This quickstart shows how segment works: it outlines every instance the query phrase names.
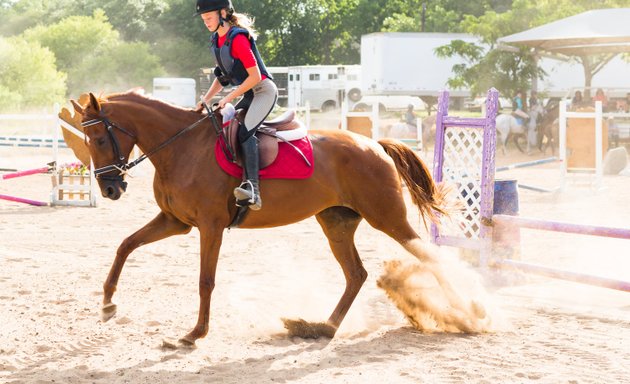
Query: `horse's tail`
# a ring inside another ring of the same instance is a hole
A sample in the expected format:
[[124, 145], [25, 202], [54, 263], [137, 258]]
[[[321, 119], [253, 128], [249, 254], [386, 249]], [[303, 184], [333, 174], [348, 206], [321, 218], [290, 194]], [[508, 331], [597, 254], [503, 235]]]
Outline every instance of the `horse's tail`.
[[419, 156], [408, 146], [397, 140], [385, 138], [378, 141], [385, 151], [394, 161], [397, 170], [400, 176], [407, 186], [415, 205], [419, 208], [425, 222], [427, 217], [434, 223], [438, 222], [436, 212], [449, 216], [449, 204], [448, 199], [449, 189], [443, 183], [436, 185], [428, 168]]

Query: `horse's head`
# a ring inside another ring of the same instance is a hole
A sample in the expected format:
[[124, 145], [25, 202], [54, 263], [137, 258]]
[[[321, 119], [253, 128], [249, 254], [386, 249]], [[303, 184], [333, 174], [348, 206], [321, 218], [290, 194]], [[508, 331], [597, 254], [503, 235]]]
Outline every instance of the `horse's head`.
[[98, 99], [90, 92], [87, 106], [82, 106], [72, 99], [71, 101], [75, 110], [82, 115], [81, 125], [83, 126], [85, 135], [85, 142], [89, 150], [95, 171], [94, 173], [97, 180], [103, 196], [115, 200], [119, 199], [126, 189], [127, 184], [124, 179], [127, 161], [136, 141], [135, 135], [124, 127], [117, 124], [120, 118], [113, 109], [112, 105]]

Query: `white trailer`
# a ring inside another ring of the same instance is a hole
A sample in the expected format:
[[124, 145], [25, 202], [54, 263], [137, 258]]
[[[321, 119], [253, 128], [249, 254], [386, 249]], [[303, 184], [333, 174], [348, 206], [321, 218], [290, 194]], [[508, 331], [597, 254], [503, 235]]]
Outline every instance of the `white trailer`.
[[193, 107], [197, 104], [196, 93], [196, 83], [194, 79], [190, 78], [153, 78], [153, 97], [177, 105], [184, 107]]
[[452, 69], [454, 65], [463, 63], [463, 59], [458, 57], [446, 58], [438, 58], [435, 52], [436, 48], [449, 44], [454, 40], [462, 40], [466, 42], [478, 42], [478, 38], [467, 34], [439, 33], [386, 33], [381, 32], [363, 35], [361, 39], [361, 89], [368, 95], [400, 95], [430, 97], [437, 97], [441, 90], [449, 89], [451, 98], [471, 96], [469, 90], [453, 89], [447, 86], [447, 80], [453, 76]]
[[288, 67], [288, 107], [291, 108], [305, 107], [307, 100], [312, 109], [326, 111], [339, 108], [348, 93], [353, 89], [360, 89], [359, 75], [362, 68], [358, 65], [315, 65], [311, 66], [292, 66]]
[[[480, 40], [474, 35], [445, 33], [379, 33], [362, 35], [361, 44], [361, 90], [367, 95], [415, 95], [430, 103], [442, 89], [449, 89], [451, 98], [458, 102], [471, 95], [468, 89], [451, 89], [446, 83], [453, 75], [453, 65], [465, 63], [461, 57], [439, 58], [435, 53], [436, 48], [449, 44], [454, 40], [480, 44]], [[541, 68], [547, 72], [548, 76], [538, 83], [538, 92], [550, 97], [564, 97], [585, 86], [583, 66], [575, 61], [561, 61], [546, 57], [541, 57], [538, 63]], [[627, 96], [619, 92], [615, 93], [614, 89], [630, 88], [630, 64], [618, 56], [601, 69], [592, 79], [592, 88], [601, 88], [612, 91], [609, 97], [621, 98]], [[509, 99], [513, 95], [502, 95]]]

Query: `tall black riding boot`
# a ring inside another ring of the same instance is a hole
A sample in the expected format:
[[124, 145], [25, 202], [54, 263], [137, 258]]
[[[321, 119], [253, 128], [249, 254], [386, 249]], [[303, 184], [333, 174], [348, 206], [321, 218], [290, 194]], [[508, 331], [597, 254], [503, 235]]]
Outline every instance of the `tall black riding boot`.
[[262, 206], [259, 190], [259, 159], [258, 140], [255, 136], [251, 136], [241, 144], [244, 161], [244, 165], [245, 179], [241, 185], [233, 191], [237, 201], [237, 205], [241, 203], [249, 204], [249, 208], [253, 210], [260, 210]]

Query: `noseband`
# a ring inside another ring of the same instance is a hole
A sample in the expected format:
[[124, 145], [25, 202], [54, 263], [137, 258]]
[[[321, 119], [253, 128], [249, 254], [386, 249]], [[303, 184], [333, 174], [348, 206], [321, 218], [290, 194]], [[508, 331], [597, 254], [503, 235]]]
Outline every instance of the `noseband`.
[[[136, 137], [133, 133], [111, 122], [106, 117], [101, 117], [80, 123], [83, 128], [102, 123], [106, 127], [112, 146], [116, 161], [116, 163], [95, 169], [93, 174], [97, 179], [122, 181], [122, 176], [126, 174], [128, 170], [134, 167], [154, 154], [168, 145], [182, 135], [200, 124], [201, 122], [209, 117], [212, 121], [215, 131], [219, 132], [221, 129], [221, 125], [212, 110], [204, 105], [208, 111], [208, 115], [203, 117], [194, 123], [184, 128], [149, 152], [142, 155], [132, 162], [125, 162], [125, 158], [120, 152], [120, 148], [119, 143], [114, 132], [114, 128], [135, 139]], [[118, 170], [118, 174], [114, 176], [106, 176], [103, 174]]]

